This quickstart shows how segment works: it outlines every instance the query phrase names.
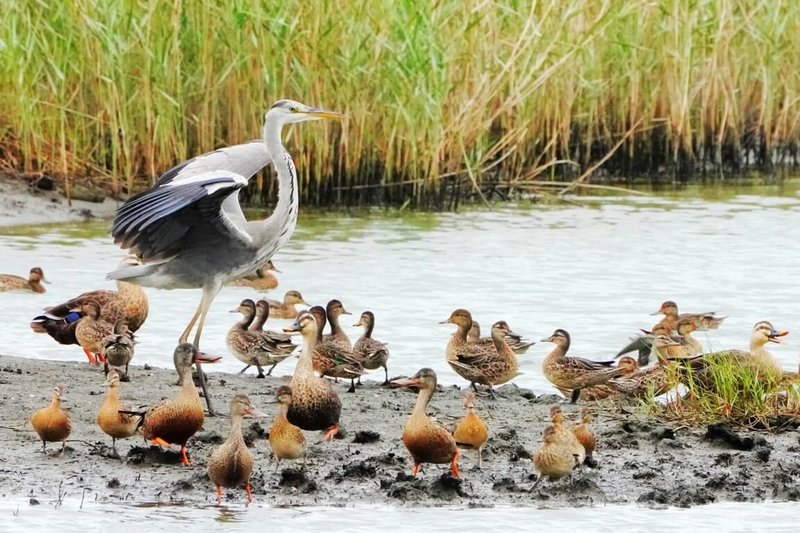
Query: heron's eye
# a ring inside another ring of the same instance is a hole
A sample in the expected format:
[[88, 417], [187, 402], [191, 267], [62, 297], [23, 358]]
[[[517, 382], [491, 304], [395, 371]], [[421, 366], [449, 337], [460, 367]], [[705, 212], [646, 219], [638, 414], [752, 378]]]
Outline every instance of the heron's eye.
[[298, 111], [298, 108], [295, 106], [293, 106], [289, 108], [290, 112], [294, 113]]

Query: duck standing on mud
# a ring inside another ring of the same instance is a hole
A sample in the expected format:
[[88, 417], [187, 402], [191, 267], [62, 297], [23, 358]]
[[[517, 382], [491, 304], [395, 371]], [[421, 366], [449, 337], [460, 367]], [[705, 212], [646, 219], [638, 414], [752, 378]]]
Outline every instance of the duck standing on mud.
[[458, 447], [466, 449], [477, 450], [478, 460], [478, 468], [482, 468], [482, 449], [489, 436], [488, 428], [484, 421], [477, 415], [474, 404], [475, 396], [474, 392], [469, 392], [465, 397], [463, 406], [467, 413], [465, 417], [459, 422], [453, 434], [455, 440]]
[[46, 407], [39, 410], [34, 413], [31, 418], [31, 423], [34, 429], [42, 441], [42, 453], [46, 453], [46, 446], [47, 442], [55, 442], [62, 441], [62, 446], [61, 453], [63, 454], [65, 450], [65, 443], [71, 432], [71, 422], [69, 417], [61, 407], [61, 403], [65, 390], [64, 385], [58, 385], [53, 390], [50, 404]]
[[279, 467], [280, 461], [284, 459], [293, 460], [303, 458], [303, 467], [305, 463], [307, 450], [307, 442], [301, 429], [289, 422], [287, 416], [292, 400], [292, 391], [290, 386], [279, 386], [276, 392], [276, 401], [280, 404], [279, 411], [273, 423], [270, 427], [268, 440], [276, 463], [276, 472]]
[[113, 369], [109, 371], [106, 382], [107, 390], [106, 398], [98, 412], [97, 423], [101, 430], [112, 438], [112, 450], [116, 455], [116, 440], [128, 438], [134, 435], [140, 427], [142, 421], [141, 417], [125, 413], [132, 408], [123, 406], [119, 397], [119, 393], [121, 378], [117, 371]]
[[446, 464], [451, 464], [450, 471], [453, 477], [459, 478], [458, 461], [460, 454], [457, 447], [456, 441], [450, 432], [433, 419], [427, 415], [427, 407], [436, 389], [437, 383], [436, 373], [431, 368], [422, 368], [411, 378], [398, 379], [391, 382], [392, 387], [412, 387], [418, 389], [418, 397], [414, 408], [406, 424], [402, 435], [402, 439], [413, 460], [412, 475], [416, 477], [423, 463]]

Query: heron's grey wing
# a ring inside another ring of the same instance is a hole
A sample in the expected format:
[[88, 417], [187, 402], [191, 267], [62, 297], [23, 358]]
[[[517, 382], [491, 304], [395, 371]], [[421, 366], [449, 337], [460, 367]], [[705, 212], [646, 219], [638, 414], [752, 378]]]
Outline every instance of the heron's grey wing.
[[156, 184], [158, 186], [185, 181], [198, 175], [216, 171], [229, 171], [243, 176], [248, 179], [268, 164], [271, 160], [263, 140], [256, 140], [245, 143], [221, 148], [201, 155], [177, 165], [160, 176]]
[[199, 238], [212, 245], [234, 239], [248, 245], [252, 242], [251, 236], [239, 225], [231, 219], [222, 207], [224, 202], [248, 184], [247, 177], [227, 171], [212, 171], [156, 186], [131, 198], [118, 210], [112, 229], [113, 240], [124, 248], [129, 248], [144, 261], [162, 260], [174, 256], [187, 246], [192, 246]]

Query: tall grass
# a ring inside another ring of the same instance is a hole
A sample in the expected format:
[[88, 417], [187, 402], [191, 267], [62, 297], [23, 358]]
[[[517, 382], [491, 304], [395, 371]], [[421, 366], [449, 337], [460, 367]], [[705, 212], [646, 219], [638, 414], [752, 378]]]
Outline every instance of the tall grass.
[[766, 168], [795, 159], [800, 128], [800, 3], [775, 0], [660, 0], [629, 2], [585, 0], [548, 1], [491, 0], [344, 0], [261, 2], [242, 0], [189, 1], [125, 0], [30, 1], [5, 3], [0, 18], [0, 160], [8, 171], [93, 179], [126, 191], [146, 185], [176, 162], [221, 145], [258, 137], [264, 110], [276, 99], [287, 97], [345, 112], [349, 118], [343, 128], [316, 124], [294, 129], [287, 138], [300, 173], [303, 200], [308, 203], [410, 201], [420, 205], [445, 203], [451, 191], [478, 191], [494, 185], [517, 187], [581, 174], [602, 159], [604, 168], [628, 175], [650, 171], [687, 177], [694, 171], [734, 170], [753, 162]]

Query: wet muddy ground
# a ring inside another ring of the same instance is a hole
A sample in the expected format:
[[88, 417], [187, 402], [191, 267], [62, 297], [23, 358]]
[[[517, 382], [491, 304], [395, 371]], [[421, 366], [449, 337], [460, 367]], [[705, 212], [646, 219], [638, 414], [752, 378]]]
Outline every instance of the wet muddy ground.
[[[460, 480], [451, 478], [445, 465], [427, 465], [419, 478], [410, 477], [411, 460], [399, 437], [415, 401], [415, 393], [368, 384], [349, 395], [343, 382], [337, 387], [343, 402], [343, 438], [318, 444], [319, 434], [306, 433], [311, 445], [308, 468], [283, 463], [277, 472], [271, 461], [266, 431], [272, 420], [245, 422], [245, 436], [253, 451], [256, 465], [252, 481], [255, 499], [277, 505], [345, 505], [357, 503], [420, 506], [454, 505], [489, 506], [496, 504], [566, 507], [622, 503], [687, 506], [724, 501], [796, 500], [800, 498], [800, 447], [796, 430], [780, 434], [732, 433], [725, 427], [692, 429], [666, 425], [643, 417], [634, 406], [620, 410], [618, 406], [595, 407], [595, 430], [598, 435], [597, 466], [576, 473], [573, 481], [543, 482], [532, 490], [536, 477], [530, 459], [539, 445], [551, 405], [562, 400], [554, 396], [535, 396], [531, 391], [510, 385], [499, 388], [497, 400], [480, 399], [477, 408], [492, 432], [484, 451], [483, 469], [477, 469], [474, 451], [462, 453]], [[78, 494], [90, 500], [139, 502], [172, 501], [199, 504], [214, 502], [214, 492], [205, 472], [205, 460], [228, 433], [228, 417], [207, 418], [203, 429], [188, 443], [192, 466], [180, 466], [178, 454], [147, 447], [140, 436], [118, 442], [119, 458], [110, 453], [110, 439], [94, 424], [105, 390], [102, 371], [77, 360], [80, 354], [76, 348], [76, 363], [62, 363], [0, 356], [0, 494], [49, 501]], [[53, 384], [66, 383], [65, 407], [69, 407], [73, 430], [64, 455], [59, 454], [60, 445], [50, 443], [46, 454], [27, 420], [34, 411], [48, 403]], [[269, 403], [277, 387], [288, 382], [289, 377], [256, 379], [253, 375], [210, 374], [212, 397], [220, 411], [235, 393], [247, 392], [257, 407], [273, 416], [278, 407]], [[176, 393], [174, 371], [131, 367], [131, 383], [123, 383], [122, 398], [136, 404], [150, 403]], [[463, 390], [448, 386], [435, 395], [429, 412], [451, 429], [462, 414]], [[244, 491], [226, 490], [225, 499], [243, 501]], [[574, 418], [581, 406], [563, 405], [565, 412]]]

